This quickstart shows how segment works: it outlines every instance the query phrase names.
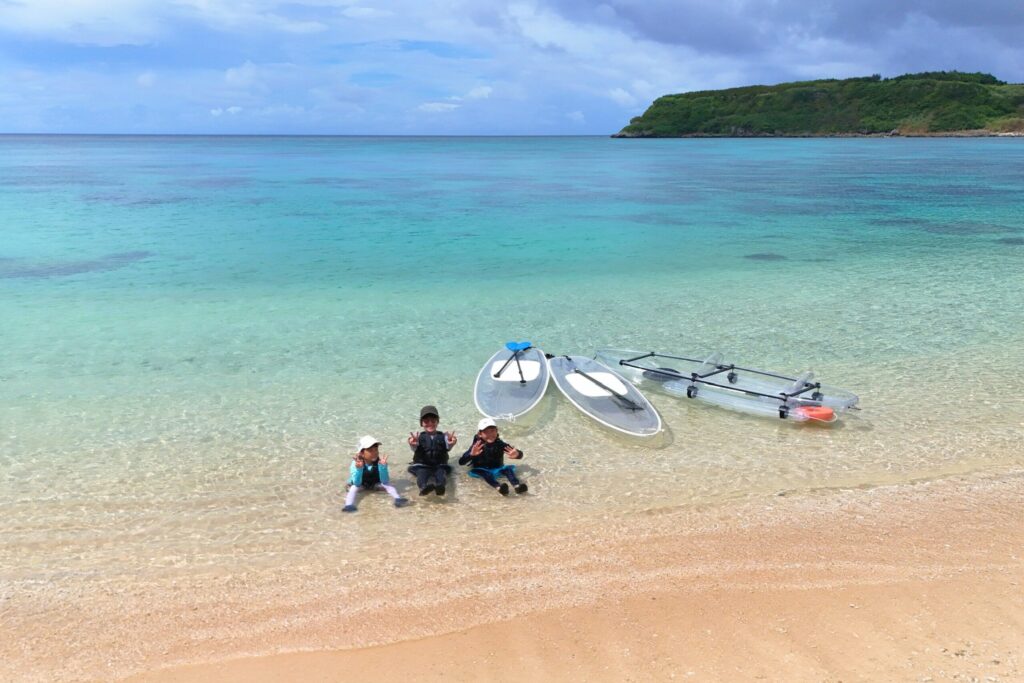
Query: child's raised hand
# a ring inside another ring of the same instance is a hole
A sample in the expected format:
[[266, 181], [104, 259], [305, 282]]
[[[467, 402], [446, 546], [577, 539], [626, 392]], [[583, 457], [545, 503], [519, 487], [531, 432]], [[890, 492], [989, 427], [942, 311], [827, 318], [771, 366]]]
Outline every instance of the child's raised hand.
[[517, 459], [521, 458], [521, 453], [518, 449], [514, 448], [510, 445], [506, 445], [504, 449], [505, 455], [512, 459]]
[[478, 439], [474, 441], [471, 447], [470, 452], [471, 457], [477, 457], [481, 455], [483, 451], [484, 442]]
[[419, 438], [419, 432], [410, 432], [410, 435], [408, 439], [408, 444], [411, 446], [416, 446], [418, 442]]
[[387, 465], [388, 459], [388, 458], [387, 454], [380, 454], [379, 461], [381, 465]]
[[357, 455], [354, 459], [357, 469], [361, 469], [364, 465], [364, 461], [362, 457]]
[[451, 445], [454, 446], [458, 440], [456, 435], [454, 431], [446, 432], [446, 436]]

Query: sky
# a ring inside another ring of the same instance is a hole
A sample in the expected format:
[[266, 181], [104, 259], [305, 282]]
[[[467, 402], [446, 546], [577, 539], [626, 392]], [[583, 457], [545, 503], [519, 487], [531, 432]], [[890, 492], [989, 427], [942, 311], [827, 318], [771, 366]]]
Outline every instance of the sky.
[[838, 78], [941, 70], [984, 71], [1010, 82], [1024, 82], [1024, 8], [1022, 0], [721, 0], [612, 0], [602, 3], [573, 0], [499, 2], [480, 0], [83, 0], [0, 0], [0, 133], [107, 133], [485, 135], [612, 134], [659, 96], [672, 93], [819, 78]]

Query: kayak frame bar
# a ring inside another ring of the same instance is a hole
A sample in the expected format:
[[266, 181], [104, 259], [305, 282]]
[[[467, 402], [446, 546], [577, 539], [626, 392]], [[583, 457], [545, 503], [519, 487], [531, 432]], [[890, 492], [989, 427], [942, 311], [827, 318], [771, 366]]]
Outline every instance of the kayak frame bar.
[[747, 395], [762, 397], [779, 401], [783, 403], [810, 390], [820, 390], [821, 384], [805, 382], [803, 389], [791, 393], [783, 392], [776, 394], [768, 394], [760, 392], [742, 389], [732, 385], [709, 381], [705, 378], [729, 371], [738, 370], [789, 381], [794, 381], [798, 379], [764, 371], [737, 366], [716, 364], [714, 371], [702, 374], [696, 373], [686, 375], [670, 369], [645, 368], [634, 363], [636, 361], [648, 358], [665, 358], [700, 363], [705, 362], [698, 359], [660, 354], [652, 352], [637, 357], [620, 360], [618, 364], [645, 372], [657, 374], [677, 379], [690, 381], [692, 385], [703, 384]]
[[[699, 359], [661, 354], [654, 352], [650, 352], [642, 355], [620, 361], [620, 364], [632, 366], [629, 364], [635, 361], [650, 357], [689, 361], [690, 362], [703, 363], [706, 361]], [[796, 381], [797, 377], [791, 377], [761, 370], [732, 365], [727, 366], [717, 365], [715, 366], [722, 369], [733, 369], [789, 381]]]

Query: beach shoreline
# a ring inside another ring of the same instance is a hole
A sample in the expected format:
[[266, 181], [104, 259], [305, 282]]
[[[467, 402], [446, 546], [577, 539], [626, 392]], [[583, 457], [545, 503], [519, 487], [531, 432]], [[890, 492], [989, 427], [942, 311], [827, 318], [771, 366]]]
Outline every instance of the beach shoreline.
[[[89, 602], [64, 601], [63, 608], [79, 612], [69, 629], [38, 637], [27, 650], [8, 641], [5, 656], [12, 680], [96, 680], [163, 681], [311, 679], [326, 680], [427, 678], [509, 680], [513, 678], [623, 680], [690, 678], [697, 680], [926, 680], [961, 675], [966, 679], [1016, 680], [1024, 673], [1021, 657], [1012, 647], [1024, 634], [1024, 561], [1024, 472], [1017, 471], [892, 486], [791, 495], [699, 509], [657, 509], [537, 538], [526, 532], [507, 543], [492, 543], [488, 560], [465, 562], [469, 549], [457, 543], [418, 556], [399, 556], [377, 574], [340, 570], [317, 598], [288, 602], [304, 582], [325, 576], [250, 577], [222, 592], [224, 598], [190, 599], [188, 581], [175, 579], [181, 598], [161, 609], [146, 591], [119, 598], [117, 612], [96, 611]], [[274, 600], [261, 593], [246, 601], [246, 583], [275, 581]], [[7, 616], [27, 606], [10, 596]], [[433, 580], [416, 579], [427, 569]], [[376, 591], [381, 584], [402, 589]], [[33, 615], [45, 621], [46, 608]]]
[[700, 513], [705, 525], [673, 530], [657, 521], [633, 540], [614, 534], [591, 547], [568, 546], [606, 570], [573, 605], [533, 611], [510, 619], [500, 619], [501, 608], [525, 588], [510, 570], [494, 598], [446, 603], [440, 609], [482, 624], [372, 647], [257, 657], [155, 671], [128, 679], [133, 682], [270, 681], [287, 677], [320, 680], [513, 680], [528, 676], [541, 680], [857, 680], [1017, 680], [1024, 674], [1024, 661], [1014, 646], [1024, 637], [1024, 562], [1019, 551], [1024, 545], [1024, 480], [1021, 472], [993, 479], [966, 478], [837, 493], [791, 500], [760, 501], [762, 516], [737, 525], [729, 521], [730, 508]]

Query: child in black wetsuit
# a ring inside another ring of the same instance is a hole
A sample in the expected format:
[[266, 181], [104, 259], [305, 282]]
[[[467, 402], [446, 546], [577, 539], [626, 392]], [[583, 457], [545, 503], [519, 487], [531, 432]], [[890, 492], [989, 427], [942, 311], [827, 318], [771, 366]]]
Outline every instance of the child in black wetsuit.
[[421, 409], [420, 424], [424, 431], [418, 432], [410, 432], [408, 443], [414, 452], [413, 463], [407, 470], [416, 477], [421, 497], [435, 491], [438, 496], [445, 496], [447, 475], [451, 468], [448, 464], [449, 457], [448, 452], [458, 442], [454, 432], [441, 433], [437, 431], [439, 416], [437, 408], [429, 404]]
[[496, 477], [504, 475], [514, 487], [517, 494], [527, 493], [528, 487], [515, 476], [515, 465], [505, 465], [504, 460], [505, 455], [512, 459], [522, 459], [523, 453], [500, 439], [497, 427], [493, 419], [485, 418], [478, 423], [478, 431], [471, 446], [459, 460], [459, 465], [470, 465], [469, 475], [483, 480], [502, 495], [507, 496], [509, 492], [509, 485], [503, 482], [499, 485]]

